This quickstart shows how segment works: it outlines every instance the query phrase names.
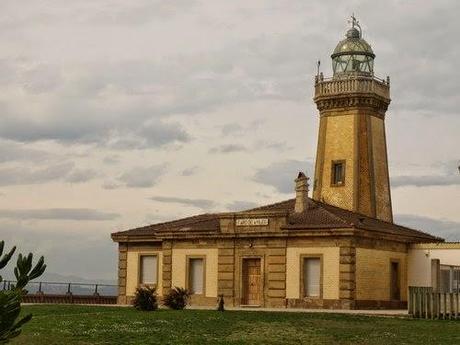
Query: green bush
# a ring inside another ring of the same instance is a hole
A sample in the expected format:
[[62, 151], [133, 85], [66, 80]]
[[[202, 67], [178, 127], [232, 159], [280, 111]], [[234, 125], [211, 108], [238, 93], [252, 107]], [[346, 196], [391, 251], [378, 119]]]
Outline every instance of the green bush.
[[183, 288], [177, 287], [175, 287], [164, 297], [163, 301], [164, 305], [172, 309], [176, 310], [180, 310], [184, 309], [188, 302], [190, 295], [189, 291]]
[[156, 290], [155, 288], [147, 287], [141, 287], [136, 289], [135, 297], [133, 303], [134, 307], [138, 310], [146, 311], [150, 311], [157, 310], [158, 306]]
[[[33, 315], [29, 314], [19, 319], [21, 307], [21, 300], [23, 295], [26, 294], [25, 286], [32, 280], [42, 275], [46, 268], [43, 255], [38, 261], [32, 269], [33, 256], [30, 252], [26, 257], [19, 253], [14, 271], [16, 279], [16, 285], [12, 286], [10, 290], [4, 291], [0, 291], [0, 344], [6, 343], [11, 339], [18, 336], [21, 332], [21, 327], [31, 319]], [[7, 253], [2, 256], [4, 247], [4, 241], [0, 241], [0, 269], [2, 269], [7, 265], [16, 249], [15, 246]], [[0, 283], [3, 281], [0, 275]]]

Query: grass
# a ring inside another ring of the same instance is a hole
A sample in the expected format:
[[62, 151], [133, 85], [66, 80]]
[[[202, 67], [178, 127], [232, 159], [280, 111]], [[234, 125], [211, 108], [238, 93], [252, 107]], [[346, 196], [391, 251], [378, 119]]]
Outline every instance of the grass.
[[334, 314], [234, 311], [219, 312], [211, 310], [189, 310], [179, 311], [161, 310], [153, 312], [140, 312], [132, 308], [60, 305], [24, 306], [23, 311], [34, 315], [32, 321], [25, 326], [22, 334], [11, 344], [63, 344], [67, 345], [80, 344], [185, 344], [189, 345], [218, 344], [379, 344], [387, 345], [396, 344], [460, 344], [460, 321], [447, 321], [415, 320], [407, 318], [372, 317]]

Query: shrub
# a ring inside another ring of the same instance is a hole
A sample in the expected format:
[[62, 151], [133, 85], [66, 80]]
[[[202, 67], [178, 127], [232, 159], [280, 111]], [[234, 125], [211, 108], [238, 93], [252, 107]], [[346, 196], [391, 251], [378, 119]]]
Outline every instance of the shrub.
[[183, 288], [177, 287], [175, 287], [164, 297], [163, 301], [164, 305], [172, 309], [176, 310], [180, 310], [184, 309], [188, 302], [190, 295], [189, 291]]
[[155, 288], [147, 287], [141, 287], [136, 289], [135, 297], [133, 303], [135, 308], [139, 310], [146, 311], [150, 311], [157, 310], [158, 306], [156, 290]]
[[[10, 290], [4, 291], [0, 291], [0, 344], [6, 343], [11, 339], [18, 336], [21, 332], [21, 327], [26, 323], [31, 320], [32, 316], [31, 314], [26, 315], [19, 319], [21, 305], [20, 305], [22, 297], [26, 292], [24, 288], [30, 281], [42, 275], [46, 268], [43, 255], [33, 267], [33, 256], [30, 252], [30, 254], [26, 256], [19, 254], [14, 272], [17, 282]], [[15, 251], [16, 247], [14, 247], [7, 253], [2, 256], [4, 247], [4, 241], [0, 241], [0, 269], [2, 269], [7, 265]], [[0, 275], [0, 282], [2, 282], [2, 278]]]

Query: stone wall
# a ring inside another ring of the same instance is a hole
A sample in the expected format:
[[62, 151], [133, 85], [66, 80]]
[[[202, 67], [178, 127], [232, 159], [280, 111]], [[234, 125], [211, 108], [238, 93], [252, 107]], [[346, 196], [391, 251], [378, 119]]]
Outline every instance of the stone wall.
[[[354, 151], [355, 153], [354, 128], [355, 127], [354, 120], [355, 114], [351, 113], [347, 114], [339, 114], [342, 116], [329, 116], [321, 121], [326, 121], [323, 126], [327, 129], [321, 133], [325, 138], [321, 140], [324, 147], [318, 149], [318, 154], [320, 150], [324, 153], [320, 161], [323, 167], [318, 168], [321, 181], [321, 191], [317, 194], [318, 200], [323, 200], [327, 203], [350, 210], [354, 210], [354, 193], [355, 187], [353, 170], [355, 162]], [[332, 186], [331, 183], [332, 160], [345, 160], [345, 183], [341, 186]]]
[[117, 303], [122, 304], [127, 304], [126, 297], [126, 286], [127, 264], [127, 254], [128, 248], [127, 244], [123, 243], [119, 243], [118, 264], [118, 298]]
[[218, 296], [223, 295], [224, 299], [226, 305], [233, 306], [237, 304], [234, 299], [235, 279], [235, 248], [233, 239], [228, 241], [223, 241], [219, 244], [218, 255]]
[[400, 278], [400, 287], [401, 301], [407, 301], [407, 253], [394, 251], [363, 248], [356, 248], [356, 300], [371, 301], [390, 301], [390, 297], [391, 261], [394, 260], [399, 262]]
[[159, 296], [162, 296], [163, 292], [162, 283], [163, 285], [163, 256], [161, 247], [157, 245], [155, 246], [145, 245], [140, 246], [130, 246], [130, 247], [127, 253], [127, 264], [126, 287], [126, 296], [134, 296], [136, 289], [139, 285], [139, 271], [140, 255], [156, 255], [158, 259], [158, 278], [157, 276], [158, 281], [156, 289]]
[[[401, 301], [406, 301], [407, 277], [407, 246], [401, 243], [370, 239], [306, 238], [288, 238], [264, 237], [254, 238], [179, 240], [166, 240], [161, 244], [119, 244], [119, 303], [129, 303], [138, 285], [139, 273], [139, 254], [156, 254], [159, 258], [158, 295], [164, 295], [173, 286], [186, 287], [186, 268], [188, 256], [202, 256], [206, 258], [205, 267], [205, 294], [201, 296], [192, 296], [191, 303], [197, 305], [215, 306], [219, 295], [223, 295], [226, 306], [238, 306], [242, 304], [243, 296], [242, 268], [244, 258], [259, 258], [261, 263], [261, 307], [339, 308], [346, 309], [369, 307], [401, 307], [390, 301], [390, 267], [392, 259], [400, 263], [400, 277]], [[301, 293], [301, 256], [320, 256], [322, 260], [322, 298], [302, 298]]]
[[172, 252], [172, 286], [186, 288], [187, 286], [187, 257], [203, 257], [205, 261], [204, 263], [205, 275], [204, 287], [205, 297], [212, 297], [215, 303], [217, 296], [217, 283], [218, 261], [218, 248], [177, 248], [173, 247]]
[[339, 298], [339, 247], [289, 247], [287, 250], [287, 258], [286, 297], [290, 299], [296, 299], [300, 298], [300, 287], [302, 283], [300, 280], [301, 274], [301, 256], [305, 255], [321, 257], [323, 270], [322, 277], [322, 288], [323, 298], [335, 300]]
[[372, 148], [374, 179], [376, 214], [376, 218], [382, 219], [391, 222], [393, 221], [390, 188], [386, 139], [384, 119], [375, 117], [370, 117], [372, 133]]

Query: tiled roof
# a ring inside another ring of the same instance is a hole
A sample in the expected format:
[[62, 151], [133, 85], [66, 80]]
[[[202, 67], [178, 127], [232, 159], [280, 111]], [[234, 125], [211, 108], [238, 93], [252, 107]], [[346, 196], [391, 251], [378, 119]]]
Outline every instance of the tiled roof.
[[183, 231], [218, 231], [220, 225], [219, 218], [222, 214], [203, 214], [170, 221], [146, 226], [118, 232], [113, 234], [120, 235], [136, 236], [141, 235], [154, 235], [162, 233], [160, 232]]
[[161, 233], [169, 232], [180, 233], [215, 233], [219, 231], [220, 227], [220, 218], [224, 216], [233, 215], [248, 215], [252, 213], [265, 213], [284, 211], [288, 214], [287, 225], [283, 228], [287, 229], [306, 230], [310, 229], [353, 228], [381, 232], [389, 234], [414, 237], [424, 241], [439, 241], [441, 239], [424, 232], [373, 218], [327, 204], [309, 199], [309, 205], [307, 210], [301, 213], [294, 213], [295, 198], [284, 201], [239, 212], [229, 213], [204, 214], [185, 218], [173, 221], [155, 224], [147, 226], [114, 233], [113, 235], [120, 236], [142, 236], [148, 235], [161, 237]]

